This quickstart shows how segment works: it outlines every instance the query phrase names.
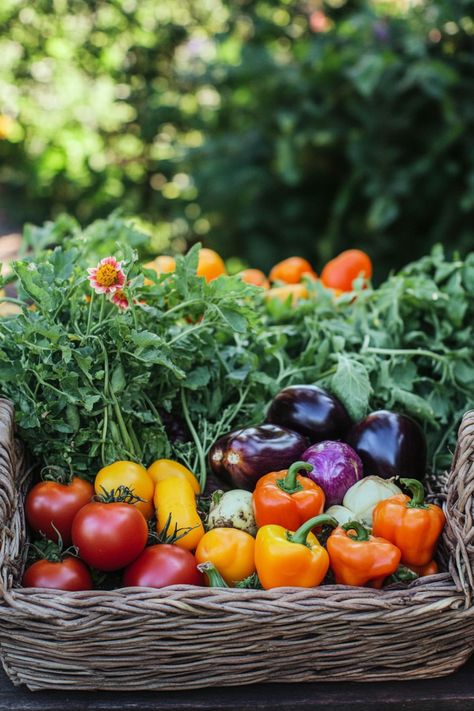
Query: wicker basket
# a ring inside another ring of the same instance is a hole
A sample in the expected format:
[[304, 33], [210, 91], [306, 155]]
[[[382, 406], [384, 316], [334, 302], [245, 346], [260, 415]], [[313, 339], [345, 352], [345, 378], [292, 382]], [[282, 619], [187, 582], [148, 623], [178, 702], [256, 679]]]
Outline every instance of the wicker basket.
[[360, 681], [433, 677], [449, 674], [466, 661], [474, 647], [473, 568], [474, 410], [466, 414], [461, 425], [452, 471], [437, 484], [444, 489], [435, 493], [445, 506], [448, 520], [441, 547], [441, 558], [447, 572], [384, 591], [330, 585], [313, 589], [281, 589], [270, 591], [215, 589], [181, 586], [160, 590], [136, 588], [74, 593], [17, 588], [24, 563], [26, 536], [22, 501], [29, 478], [20, 446], [13, 439], [13, 408], [8, 401], [0, 400], [0, 642], [3, 665], [14, 684], [25, 683], [29, 688], [179, 690], [208, 686], [250, 684], [255, 682]]

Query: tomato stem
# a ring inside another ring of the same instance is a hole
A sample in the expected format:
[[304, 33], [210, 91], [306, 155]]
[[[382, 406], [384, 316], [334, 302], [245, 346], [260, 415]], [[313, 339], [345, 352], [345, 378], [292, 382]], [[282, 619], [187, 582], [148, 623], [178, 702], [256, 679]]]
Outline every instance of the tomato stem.
[[133, 493], [133, 489], [123, 485], [121, 485], [114, 489], [108, 490], [101, 486], [103, 494], [96, 494], [93, 498], [93, 500], [103, 503], [121, 503], [134, 504], [138, 502], [145, 502], [146, 500]]

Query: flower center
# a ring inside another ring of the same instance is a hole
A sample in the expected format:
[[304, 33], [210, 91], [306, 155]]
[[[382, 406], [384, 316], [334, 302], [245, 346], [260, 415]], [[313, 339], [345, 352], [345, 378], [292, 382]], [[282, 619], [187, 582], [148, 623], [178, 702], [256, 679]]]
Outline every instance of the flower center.
[[97, 269], [96, 276], [96, 281], [99, 286], [108, 287], [112, 285], [117, 282], [117, 278], [118, 274], [117, 269], [111, 264], [107, 263], [102, 265]]

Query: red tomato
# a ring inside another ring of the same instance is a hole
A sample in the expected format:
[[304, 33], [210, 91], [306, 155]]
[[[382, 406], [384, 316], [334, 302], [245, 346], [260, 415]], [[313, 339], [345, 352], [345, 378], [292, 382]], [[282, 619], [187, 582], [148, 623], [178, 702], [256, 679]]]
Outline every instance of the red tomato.
[[73, 543], [78, 549], [80, 557], [93, 567], [103, 571], [112, 571], [125, 567], [138, 557], [146, 545], [148, 536], [148, 527], [142, 513], [133, 505], [120, 502], [105, 503], [93, 502], [88, 504], [80, 510], [73, 521], [72, 530], [72, 537]]
[[366, 279], [370, 279], [372, 275], [372, 263], [369, 256], [361, 250], [351, 249], [343, 252], [326, 264], [321, 274], [321, 280], [324, 286], [333, 288], [345, 292], [352, 291], [353, 287], [353, 281], [361, 276]]
[[23, 576], [22, 583], [23, 587], [37, 587], [71, 591], [84, 590], [91, 590], [93, 586], [91, 576], [89, 571], [85, 564], [79, 559], [72, 557], [66, 557], [63, 561], [51, 562], [45, 559], [39, 560], [27, 568]]
[[40, 482], [33, 486], [26, 497], [25, 510], [27, 521], [33, 530], [42, 533], [49, 539], [57, 542], [58, 538], [53, 526], [58, 530], [65, 545], [69, 545], [71, 541], [71, 529], [74, 518], [78, 511], [90, 501], [94, 494], [94, 489], [92, 484], [78, 477], [73, 477], [71, 482], [67, 484], [51, 481]]
[[158, 544], [146, 548], [142, 553], [124, 572], [123, 583], [125, 587], [132, 586], [138, 586], [160, 588], [172, 585], [185, 584], [200, 586], [204, 584], [203, 576], [198, 570], [194, 555], [188, 551], [175, 545], [165, 544]]

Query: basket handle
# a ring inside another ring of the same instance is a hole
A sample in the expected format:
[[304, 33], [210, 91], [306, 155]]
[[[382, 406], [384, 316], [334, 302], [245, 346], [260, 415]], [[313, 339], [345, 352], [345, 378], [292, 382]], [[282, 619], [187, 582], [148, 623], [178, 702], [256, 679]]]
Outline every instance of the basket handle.
[[[12, 402], [0, 397], [0, 602], [5, 593], [12, 585], [15, 578], [20, 574], [19, 563], [23, 558], [23, 552], [25, 548], [25, 526], [21, 507], [21, 515], [19, 515], [18, 502], [21, 486], [24, 481], [26, 470], [23, 464], [23, 451], [15, 440], [14, 433], [14, 407]], [[22, 482], [17, 478], [22, 477]]]
[[444, 537], [449, 553], [449, 569], [457, 588], [465, 594], [466, 608], [474, 604], [474, 410], [470, 410], [464, 414], [459, 430], [456, 448], [446, 486], [447, 490], [446, 500], [443, 507], [447, 516], [447, 521]]

